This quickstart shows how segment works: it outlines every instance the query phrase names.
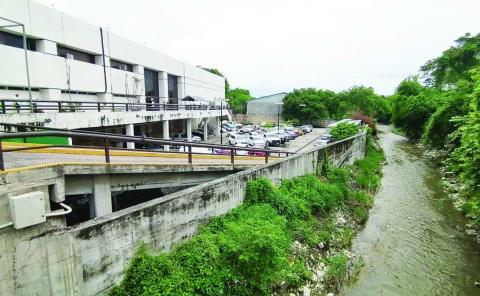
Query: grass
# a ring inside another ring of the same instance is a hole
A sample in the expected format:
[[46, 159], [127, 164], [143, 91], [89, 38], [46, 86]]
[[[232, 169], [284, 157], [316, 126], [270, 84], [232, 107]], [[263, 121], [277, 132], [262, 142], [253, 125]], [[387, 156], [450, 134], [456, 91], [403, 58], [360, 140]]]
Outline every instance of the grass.
[[[368, 217], [368, 210], [373, 204], [373, 198], [365, 192], [372, 190], [378, 182], [380, 174], [381, 153], [375, 149], [370, 142], [366, 159], [358, 162], [351, 168], [327, 168], [325, 176], [310, 175], [283, 181], [278, 187], [264, 177], [248, 183], [243, 204], [222, 217], [213, 218], [196, 236], [174, 248], [172, 252], [158, 255], [150, 254], [145, 246], [140, 247], [128, 266], [123, 281], [111, 291], [110, 295], [268, 295], [280, 291], [294, 291], [312, 279], [312, 275], [307, 266], [307, 260], [311, 266], [311, 252], [318, 252], [316, 248], [321, 243], [331, 250], [349, 248], [356, 233], [350, 226], [338, 227], [333, 213], [340, 211], [351, 212], [356, 219], [363, 223]], [[332, 252], [323, 259], [327, 268], [326, 282], [333, 287], [339, 284], [346, 275], [348, 258], [341, 252]], [[295, 240], [305, 247], [305, 251], [298, 252], [293, 248]], [[359, 179], [370, 179], [368, 183], [359, 184]]]
[[69, 145], [68, 138], [64, 137], [58, 137], [52, 136], [50, 137], [38, 137], [20, 138], [16, 138], [6, 139], [1, 142], [5, 142], [24, 143], [50, 144], [59, 145]]

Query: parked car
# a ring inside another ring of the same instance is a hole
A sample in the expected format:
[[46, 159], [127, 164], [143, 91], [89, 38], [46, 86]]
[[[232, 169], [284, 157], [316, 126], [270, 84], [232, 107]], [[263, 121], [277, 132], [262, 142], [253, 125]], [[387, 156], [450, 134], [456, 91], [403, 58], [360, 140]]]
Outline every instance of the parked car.
[[326, 135], [322, 135], [319, 139], [315, 141], [314, 146], [323, 146], [331, 142], [331, 135], [329, 134], [324, 134]]
[[268, 146], [279, 146], [282, 142], [279, 136], [275, 133], [266, 133], [265, 135]]
[[231, 145], [244, 144], [248, 144], [249, 141], [247, 137], [239, 134], [233, 133], [232, 132], [229, 136], [229, 144]]
[[248, 155], [255, 156], [265, 156], [266, 153], [263, 151], [256, 151], [250, 150], [249, 152], [248, 150]]
[[305, 135], [304, 134], [303, 130], [299, 127], [298, 127], [294, 129], [297, 133], [299, 136]]
[[286, 131], [289, 135], [292, 140], [295, 140], [298, 136], [298, 134], [293, 130], [286, 130]]
[[245, 133], [250, 133], [254, 131], [255, 129], [253, 125], [244, 125], [240, 130], [240, 132]]
[[313, 126], [309, 125], [303, 125], [299, 128], [302, 128], [303, 132], [308, 133], [312, 132], [313, 128]]
[[[231, 149], [225, 148], [214, 148], [213, 150], [215, 154], [222, 155], [231, 155]], [[240, 155], [244, 156], [245, 155], [249, 155], [247, 150], [235, 150], [235, 155]], [[246, 144], [242, 143], [238, 143], [235, 147], [247, 148], [249, 146]]]
[[248, 138], [248, 145], [251, 147], [255, 148], [264, 149], [267, 147], [267, 143], [266, 138], [264, 135], [253, 135]]

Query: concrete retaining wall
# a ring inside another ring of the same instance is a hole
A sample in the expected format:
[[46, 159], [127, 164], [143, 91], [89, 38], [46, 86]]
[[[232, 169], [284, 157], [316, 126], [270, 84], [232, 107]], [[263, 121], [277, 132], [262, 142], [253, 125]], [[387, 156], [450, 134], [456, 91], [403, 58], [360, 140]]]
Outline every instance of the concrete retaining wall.
[[197, 232], [199, 225], [214, 216], [222, 215], [242, 203], [247, 181], [264, 176], [279, 184], [281, 180], [318, 172], [327, 157], [336, 166], [349, 164], [364, 157], [367, 137], [363, 134], [319, 149], [315, 149], [269, 164], [250, 169], [166, 196], [84, 223], [72, 228], [55, 229], [55, 219], [50, 219], [43, 227], [0, 233], [0, 295], [89, 295], [104, 294], [113, 285], [121, 280], [126, 266], [140, 243], [145, 242], [151, 250], [158, 252], [169, 250], [174, 245], [192, 236]]

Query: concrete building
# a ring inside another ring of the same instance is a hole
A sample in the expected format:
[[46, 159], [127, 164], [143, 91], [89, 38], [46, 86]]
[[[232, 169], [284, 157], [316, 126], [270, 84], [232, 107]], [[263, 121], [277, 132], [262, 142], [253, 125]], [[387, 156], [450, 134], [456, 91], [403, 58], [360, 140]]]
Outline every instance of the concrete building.
[[[218, 107], [225, 98], [223, 78], [120, 36], [106, 29], [92, 25], [53, 9], [30, 0], [1, 0], [0, 8], [0, 101], [3, 101], [0, 122], [25, 123], [71, 129], [108, 127], [110, 131], [132, 134], [146, 133], [155, 136], [169, 137], [169, 133], [192, 130], [192, 126], [203, 120], [216, 124], [220, 112]], [[25, 28], [29, 78], [27, 76], [27, 64], [24, 51], [22, 29], [18, 24], [23, 24]], [[199, 102], [181, 101], [186, 96], [201, 98]], [[201, 108], [181, 107], [186, 104], [193, 105], [209, 105]], [[160, 104], [172, 104], [166, 107]], [[27, 91], [30, 83], [31, 92]], [[77, 111], [83, 112], [80, 117]], [[33, 100], [32, 108], [29, 100]]]
[[280, 93], [274, 94], [257, 98], [250, 100], [247, 104], [247, 113], [248, 121], [255, 123], [259, 123], [268, 121], [273, 122], [277, 121], [278, 116], [282, 117], [282, 106], [278, 104], [282, 103], [283, 99], [287, 94], [285, 91]]

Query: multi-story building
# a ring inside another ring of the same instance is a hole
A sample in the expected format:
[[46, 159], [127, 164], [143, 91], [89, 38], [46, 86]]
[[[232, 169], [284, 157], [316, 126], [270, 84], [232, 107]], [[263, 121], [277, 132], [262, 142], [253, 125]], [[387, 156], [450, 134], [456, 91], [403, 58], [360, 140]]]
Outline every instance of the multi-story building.
[[[225, 106], [224, 78], [166, 55], [120, 36], [106, 29], [92, 25], [31, 0], [1, 0], [0, 5], [0, 95], [1, 107], [0, 122], [30, 124], [69, 129], [98, 129], [130, 135], [145, 135], [169, 138], [171, 134], [186, 131], [190, 137], [192, 131], [202, 119], [214, 126], [220, 124], [221, 106]], [[27, 51], [24, 51], [22, 24], [25, 30]]]

